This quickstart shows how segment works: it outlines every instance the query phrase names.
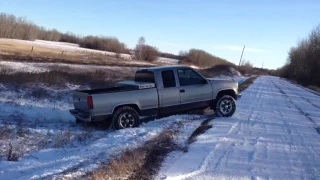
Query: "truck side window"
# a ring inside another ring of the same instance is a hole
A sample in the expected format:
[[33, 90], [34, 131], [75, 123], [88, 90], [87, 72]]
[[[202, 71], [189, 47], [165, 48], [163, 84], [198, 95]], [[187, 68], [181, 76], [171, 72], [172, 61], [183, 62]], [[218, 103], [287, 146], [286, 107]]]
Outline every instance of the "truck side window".
[[180, 85], [181, 86], [193, 85], [198, 84], [204, 84], [205, 80], [204, 78], [203, 78], [198, 74], [194, 71], [190, 69], [178, 69], [178, 73]]
[[162, 71], [162, 75], [163, 83], [164, 88], [176, 87], [176, 84], [173, 70], [164, 70], [166, 71]]

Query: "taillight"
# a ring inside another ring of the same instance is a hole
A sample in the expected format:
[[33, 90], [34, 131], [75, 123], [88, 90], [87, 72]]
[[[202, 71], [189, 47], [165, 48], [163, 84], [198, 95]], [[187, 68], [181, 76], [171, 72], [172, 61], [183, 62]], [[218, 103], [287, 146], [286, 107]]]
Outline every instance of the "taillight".
[[88, 96], [87, 98], [87, 102], [89, 109], [93, 109], [94, 108], [93, 104], [93, 100], [92, 96]]

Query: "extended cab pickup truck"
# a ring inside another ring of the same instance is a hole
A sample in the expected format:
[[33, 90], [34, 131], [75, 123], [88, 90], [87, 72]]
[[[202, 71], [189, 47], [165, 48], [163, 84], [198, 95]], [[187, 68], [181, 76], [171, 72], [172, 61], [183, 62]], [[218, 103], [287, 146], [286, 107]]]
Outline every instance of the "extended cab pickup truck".
[[162, 67], [155, 67], [139, 70], [136, 72], [134, 81], [121, 81], [114, 87], [102, 89], [84, 90], [74, 91], [73, 97], [74, 107], [70, 112], [76, 119], [77, 122], [83, 121], [88, 122], [106, 120], [111, 122], [115, 129], [121, 129], [131, 127], [137, 127], [140, 123], [140, 117], [145, 116], [164, 115], [199, 109], [203, 109], [209, 107], [215, 111], [216, 115], [226, 117], [232, 116], [236, 109], [236, 99], [242, 96], [238, 92], [238, 83], [231, 80], [216, 80], [204, 78], [201, 74], [189, 67], [185, 66], [164, 66]]

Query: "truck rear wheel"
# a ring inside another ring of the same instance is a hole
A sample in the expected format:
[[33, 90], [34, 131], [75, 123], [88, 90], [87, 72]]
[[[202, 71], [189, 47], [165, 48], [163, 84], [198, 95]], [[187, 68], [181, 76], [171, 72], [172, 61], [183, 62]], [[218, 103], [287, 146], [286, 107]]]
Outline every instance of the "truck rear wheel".
[[115, 112], [112, 119], [113, 125], [115, 129], [122, 129], [136, 127], [139, 125], [139, 116], [136, 110], [133, 108], [129, 106], [123, 106], [125, 107], [121, 107], [115, 111]]
[[218, 117], [230, 117], [235, 113], [236, 109], [236, 102], [234, 98], [232, 96], [228, 95], [222, 95], [217, 101], [215, 108], [215, 112]]

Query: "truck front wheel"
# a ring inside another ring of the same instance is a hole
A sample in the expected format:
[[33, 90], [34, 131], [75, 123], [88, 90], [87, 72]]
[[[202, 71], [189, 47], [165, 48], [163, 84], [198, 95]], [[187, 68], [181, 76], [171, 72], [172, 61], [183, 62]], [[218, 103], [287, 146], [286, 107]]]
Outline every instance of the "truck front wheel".
[[236, 102], [234, 98], [232, 96], [228, 95], [224, 95], [219, 98], [218, 98], [215, 109], [216, 115], [219, 117], [231, 117], [234, 113], [236, 110]]
[[113, 115], [112, 121], [115, 129], [122, 129], [136, 127], [139, 125], [139, 116], [136, 110], [133, 108], [129, 106], [125, 106], [117, 109]]

